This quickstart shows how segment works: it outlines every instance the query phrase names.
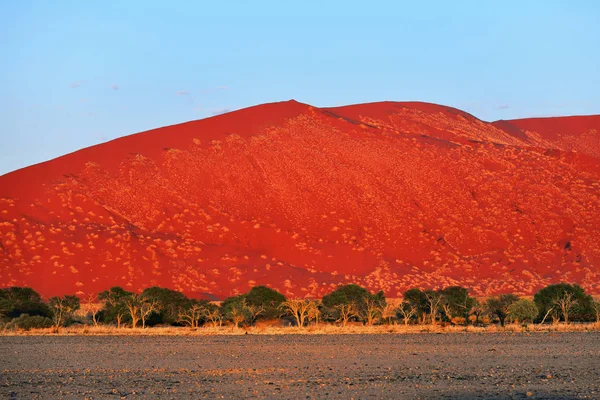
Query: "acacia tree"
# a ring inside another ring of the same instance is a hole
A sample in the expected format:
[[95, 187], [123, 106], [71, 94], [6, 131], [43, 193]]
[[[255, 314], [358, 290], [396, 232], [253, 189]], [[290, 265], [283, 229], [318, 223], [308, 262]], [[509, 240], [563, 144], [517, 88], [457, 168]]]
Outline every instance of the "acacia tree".
[[309, 308], [307, 319], [308, 317], [308, 322], [313, 321], [315, 321], [315, 323], [318, 327], [322, 311], [321, 313], [320, 301], [318, 300], [313, 300], [312, 303], [313, 303], [310, 309]]
[[53, 320], [56, 331], [63, 325], [66, 320], [72, 316], [74, 312], [80, 308], [80, 300], [77, 296], [71, 295], [66, 295], [62, 297], [52, 297], [49, 301], [49, 305], [53, 313]]
[[574, 296], [574, 293], [565, 291], [562, 295], [554, 299], [554, 303], [563, 316], [565, 324], [568, 324], [569, 320], [569, 315], [571, 311], [577, 302], [577, 300]]
[[354, 317], [358, 317], [359, 313], [357, 308], [354, 303], [350, 303], [346, 304], [339, 304], [334, 307], [338, 312], [338, 319], [335, 321], [341, 323], [344, 328], [350, 319]]
[[220, 308], [214, 304], [210, 303], [208, 303], [205, 308], [204, 315], [208, 321], [210, 321], [213, 326], [214, 327], [221, 326], [222, 324], [223, 319], [223, 315]]
[[392, 323], [392, 319], [396, 317], [397, 313], [397, 305], [393, 304], [387, 303], [385, 307], [381, 310], [381, 317], [384, 322], [388, 325]]
[[416, 315], [419, 310], [417, 306], [415, 304], [405, 300], [401, 303], [397, 309], [397, 312], [402, 318], [405, 326], [408, 325], [411, 318]]
[[480, 321], [480, 316], [484, 313], [485, 309], [484, 305], [480, 303], [476, 298], [475, 301], [474, 305], [472, 309], [472, 314], [475, 315], [475, 325], [478, 325]]
[[180, 310], [178, 314], [178, 321], [189, 327], [193, 328], [197, 328], [199, 326], [199, 322], [205, 314], [206, 310], [204, 306], [198, 302], [192, 302], [189, 306]]
[[102, 292], [98, 294], [98, 299], [104, 303], [103, 312], [103, 317], [105, 321], [115, 321], [117, 324], [117, 328], [120, 328], [128, 313], [128, 310], [124, 301], [134, 294], [125, 290], [120, 287], [116, 286]]
[[496, 296], [488, 298], [486, 305], [487, 310], [492, 314], [497, 316], [499, 320], [502, 327], [506, 326], [505, 325], [505, 321], [509, 313], [509, 308], [511, 305], [519, 300], [519, 297], [513, 294], [503, 294], [497, 297]]
[[154, 312], [160, 310], [160, 304], [158, 300], [154, 299], [147, 299], [142, 296], [140, 310], [140, 318], [142, 322], [142, 328], [146, 328], [146, 321], [149, 316]]
[[234, 324], [235, 328], [239, 328], [241, 323], [245, 321], [246, 319], [245, 311], [242, 305], [240, 304], [234, 304], [231, 308], [229, 314], [230, 319], [231, 319]]
[[180, 292], [175, 290], [154, 286], [144, 290], [141, 295], [145, 301], [156, 304], [156, 308], [148, 317], [146, 323], [150, 325], [158, 324], [160, 323], [173, 325], [178, 322], [180, 311], [190, 306], [193, 301]]
[[90, 294], [86, 301], [86, 309], [87, 313], [91, 316], [94, 326], [98, 326], [98, 317], [97, 319], [98, 314], [103, 308], [103, 303], [99, 302], [97, 296]]
[[435, 325], [436, 323], [438, 311], [443, 300], [443, 296], [440, 292], [432, 290], [428, 290], [424, 292], [424, 293], [429, 311], [430, 319], [432, 325]]
[[385, 305], [382, 305], [380, 301], [372, 297], [368, 297], [370, 298], [365, 299], [365, 306], [364, 310], [365, 314], [364, 314], [366, 325], [371, 326], [382, 316], [382, 312]]
[[471, 312], [477, 303], [476, 299], [470, 296], [466, 288], [459, 286], [451, 286], [443, 289], [441, 293], [444, 295], [444, 309], [446, 314], [449, 319], [453, 317], [460, 317], [464, 318], [464, 324], [468, 325]]
[[243, 303], [243, 307], [246, 309], [249, 316], [249, 322], [251, 326], [255, 323], [259, 316], [265, 312], [265, 307], [261, 305], [249, 303], [246, 298]]
[[593, 301], [592, 303], [592, 307], [594, 311], [595, 316], [595, 320], [597, 323], [600, 322], [600, 301]]
[[587, 295], [582, 287], [576, 284], [562, 283], [557, 283], [546, 286], [534, 294], [534, 300], [540, 312], [537, 318], [544, 320], [550, 314], [554, 321], [558, 322], [561, 318], [567, 322], [571, 320], [588, 320], [593, 319], [593, 298], [589, 295]]
[[281, 303], [280, 307], [286, 312], [294, 317], [296, 321], [298, 327], [303, 327], [308, 319], [312, 313], [316, 318], [317, 316], [314, 310], [318, 308], [317, 302], [311, 300], [305, 299], [288, 299]]
[[555, 307], [556, 306], [552, 305], [546, 311], [543, 317], [540, 322], [540, 324], [544, 324], [544, 323], [548, 316], [552, 313], [553, 315], [552, 314], [553, 323], [557, 323], [559, 319], [558, 316], [558, 315], [555, 311]]
[[[439, 306], [441, 310], [443, 313], [442, 315], [446, 317], [447, 320], [451, 322], [452, 316], [451, 308], [449, 303], [444, 296], [443, 296]], [[440, 319], [442, 320], [443, 317], [441, 315]]]
[[[351, 318], [356, 318], [366, 323], [374, 323], [378, 314], [377, 309], [385, 307], [385, 297], [383, 291], [373, 294], [366, 289], [358, 285], [352, 284], [339, 286], [335, 291], [323, 297], [322, 302], [324, 310], [332, 320], [340, 321], [340, 310], [346, 310], [351, 309], [353, 312]], [[339, 305], [352, 306], [343, 308]]]
[[[273, 319], [279, 317], [281, 311], [280, 304], [286, 300], [286, 297], [282, 294], [275, 290], [265, 286], [254, 286], [245, 296], [245, 304], [249, 309], [250, 313], [254, 315], [253, 319]], [[261, 310], [258, 314], [258, 310]]]
[[403, 303], [406, 303], [410, 308], [415, 310], [414, 314], [419, 316], [418, 319], [420, 324], [425, 324], [427, 316], [429, 312], [429, 304], [424, 292], [417, 288], [413, 288], [406, 291], [403, 296]]
[[131, 294], [128, 298], [124, 299], [124, 304], [127, 309], [132, 322], [132, 328], [135, 328], [140, 318], [140, 314], [141, 304], [142, 303], [140, 295], [136, 294]]
[[127, 309], [132, 322], [132, 328], [135, 328], [140, 320], [142, 321], [142, 328], [146, 328], [146, 320], [152, 313], [159, 310], [159, 303], [157, 299], [149, 299], [142, 295], [134, 293], [124, 299], [124, 304]]
[[245, 295], [240, 295], [231, 297], [225, 299], [221, 305], [222, 311], [227, 320], [233, 322], [235, 328], [238, 328], [243, 322], [248, 321], [252, 318], [249, 311], [245, 305]]

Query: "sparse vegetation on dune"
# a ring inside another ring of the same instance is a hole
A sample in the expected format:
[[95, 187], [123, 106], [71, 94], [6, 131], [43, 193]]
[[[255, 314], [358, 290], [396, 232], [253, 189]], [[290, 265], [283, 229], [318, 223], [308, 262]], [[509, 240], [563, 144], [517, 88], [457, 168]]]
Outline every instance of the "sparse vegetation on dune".
[[600, 219], [597, 207], [600, 194], [600, 116], [486, 123], [458, 110], [425, 103], [378, 103], [323, 109], [291, 101], [257, 106], [230, 114], [133, 135], [0, 176], [0, 287], [36, 285], [44, 297], [74, 293], [82, 298], [116, 285], [137, 293], [150, 286], [165, 284], [191, 297], [203, 293], [220, 297], [242, 293], [260, 281], [291, 297], [322, 298], [339, 285], [353, 283], [397, 297], [411, 287], [466, 285], [476, 297], [492, 293], [532, 294], [540, 287], [563, 280], [578, 282], [587, 290], [600, 294]]

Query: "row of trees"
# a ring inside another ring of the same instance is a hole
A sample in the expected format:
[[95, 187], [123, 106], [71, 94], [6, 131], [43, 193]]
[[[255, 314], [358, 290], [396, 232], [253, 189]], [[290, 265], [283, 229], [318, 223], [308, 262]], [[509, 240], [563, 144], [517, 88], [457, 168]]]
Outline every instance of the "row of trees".
[[513, 294], [505, 294], [490, 297], [482, 301], [470, 296], [467, 289], [459, 286], [454, 286], [436, 291], [432, 290], [422, 291], [418, 289], [411, 289], [404, 293], [403, 301], [398, 309], [400, 315], [405, 324], [416, 318], [419, 323], [436, 323], [436, 321], [455, 321], [460, 320], [466, 325], [473, 319], [475, 324], [480, 323], [481, 316], [487, 316], [496, 319], [503, 327], [507, 320], [524, 323], [531, 322], [544, 323], [550, 319], [555, 323], [562, 321], [566, 323], [570, 321], [600, 321], [600, 305], [577, 284], [560, 283], [550, 285], [542, 289], [535, 294], [532, 301]]
[[0, 322], [8, 322], [12, 326], [25, 329], [34, 328], [59, 327], [70, 321], [74, 312], [80, 308], [80, 300], [77, 296], [69, 295], [52, 297], [46, 303], [37, 292], [30, 288], [26, 287], [9, 287], [11, 288], [0, 289]]
[[[138, 294], [114, 286], [83, 302], [88, 322], [97, 325], [101, 323], [144, 328], [149, 326], [162, 325], [188, 326], [194, 328], [204, 325], [220, 326], [227, 323], [236, 327], [255, 324], [259, 320], [287, 319], [298, 326], [321, 322], [336, 323], [345, 327], [349, 322], [358, 322], [366, 325], [400, 323], [407, 324], [434, 324], [443, 323], [480, 324], [485, 320], [498, 321], [503, 327], [507, 320], [524, 323], [530, 322], [589, 321], [600, 320], [600, 303], [594, 300], [578, 285], [561, 283], [547, 286], [535, 294], [533, 300], [524, 299], [512, 294], [493, 296], [481, 301], [471, 296], [466, 288], [454, 286], [438, 290], [422, 290], [414, 288], [406, 291], [400, 304], [387, 301], [383, 292], [371, 293], [366, 289], [354, 284], [341, 286], [320, 300], [302, 299], [287, 299], [283, 294], [264, 286], [253, 287], [248, 293], [227, 298], [220, 305], [204, 300], [190, 299], [180, 292], [160, 287], [151, 287]], [[60, 327], [77, 321], [75, 314], [83, 304], [77, 296], [52, 297], [46, 302], [31, 288], [12, 287], [0, 290], [0, 317], [10, 326], [27, 329], [34, 327]]]

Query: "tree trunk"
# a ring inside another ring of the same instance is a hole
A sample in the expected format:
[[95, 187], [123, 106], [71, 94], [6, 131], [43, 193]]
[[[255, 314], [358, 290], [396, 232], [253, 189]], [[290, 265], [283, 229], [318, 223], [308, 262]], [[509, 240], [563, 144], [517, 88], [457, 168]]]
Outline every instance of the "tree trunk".
[[540, 323], [540, 324], [544, 324], [545, 321], [548, 316], [552, 310], [552, 308], [550, 308], [546, 313], [543, 318], [541, 322]]
[[294, 315], [294, 316], [296, 320], [297, 326], [300, 327], [302, 326], [301, 320], [301, 316], [299, 312], [296, 312]]

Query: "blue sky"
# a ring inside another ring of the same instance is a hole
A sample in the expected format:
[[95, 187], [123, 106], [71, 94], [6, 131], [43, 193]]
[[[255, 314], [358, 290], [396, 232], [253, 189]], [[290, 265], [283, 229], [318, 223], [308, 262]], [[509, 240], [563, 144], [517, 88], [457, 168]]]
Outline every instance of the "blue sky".
[[294, 99], [317, 106], [329, 106], [387, 100], [420, 100], [454, 106], [487, 120], [527, 117], [600, 113], [600, 2], [594, 1], [332, 1], [324, 2], [244, 1], [40, 1], [0, 1], [0, 140], [0, 174], [124, 135], [267, 102]]

